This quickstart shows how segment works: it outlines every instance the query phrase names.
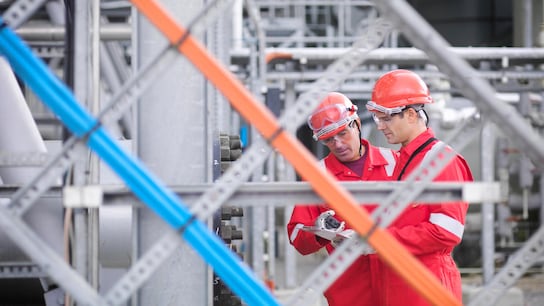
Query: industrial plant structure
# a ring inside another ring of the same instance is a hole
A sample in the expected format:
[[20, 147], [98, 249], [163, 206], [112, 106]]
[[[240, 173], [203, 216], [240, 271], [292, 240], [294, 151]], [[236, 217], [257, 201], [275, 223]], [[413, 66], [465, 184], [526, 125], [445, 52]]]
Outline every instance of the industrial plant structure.
[[[541, 277], [544, 252], [544, 135], [544, 0], [427, 1], [423, 0], [131, 0], [10, 0], [0, 1], [0, 202], [0, 305], [322, 305], [322, 293], [357, 256], [356, 246], [347, 243], [331, 256], [300, 256], [288, 242], [285, 225], [295, 204], [328, 202], [351, 224], [358, 224], [357, 232], [432, 304], [458, 306], [433, 278], [409, 276], [422, 272], [406, 251], [382, 237], [385, 220], [393, 220], [410, 202], [467, 201], [470, 205], [463, 241], [453, 254], [463, 276], [481, 280], [464, 286], [463, 305], [529, 305], [536, 298], [517, 287], [519, 279], [529, 276]], [[317, 164], [327, 149], [314, 141], [305, 121], [324, 95], [332, 90], [342, 92], [358, 105], [365, 138], [379, 146], [389, 146], [364, 108], [377, 77], [397, 67], [412, 70], [426, 80], [435, 102], [427, 112], [436, 135], [466, 157], [475, 176], [474, 183], [431, 183], [448, 159], [437, 155], [434, 163], [403, 182], [378, 182], [338, 183]], [[385, 208], [376, 231], [374, 218], [358, 208], [357, 203], [378, 203]]]

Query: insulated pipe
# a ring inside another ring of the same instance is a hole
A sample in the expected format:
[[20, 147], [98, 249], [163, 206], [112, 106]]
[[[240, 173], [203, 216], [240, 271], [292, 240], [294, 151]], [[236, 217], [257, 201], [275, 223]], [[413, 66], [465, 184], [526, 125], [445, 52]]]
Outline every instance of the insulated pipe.
[[[66, 32], [64, 26], [49, 24], [45, 25], [28, 25], [17, 29], [16, 33], [26, 41], [30, 43], [33, 41], [49, 41], [53, 42], [58, 41], [64, 41], [65, 33]], [[110, 23], [102, 25], [99, 31], [101, 40], [115, 41], [116, 40], [130, 40], [132, 32], [130, 24], [116, 24]]]
[[[31, 152], [40, 153], [44, 153], [47, 151], [44, 142], [34, 121], [31, 113], [22, 93], [19, 85], [8, 62], [2, 57], [0, 57], [0, 95], [2, 103], [0, 103], [0, 152], [11, 153], [27, 153]], [[37, 173], [38, 168], [22, 167], [0, 167], [0, 176], [4, 184], [23, 184], [30, 181], [33, 176]]]
[[133, 215], [132, 213], [133, 207], [128, 205], [102, 206], [99, 210], [99, 219], [100, 224], [99, 229], [100, 244], [99, 255], [100, 263], [102, 267], [123, 268], [129, 268], [132, 262], [131, 245]]
[[[544, 58], [544, 50], [541, 48], [515, 48], [493, 47], [452, 47], [450, 46], [445, 49], [466, 60], [499, 60], [506, 57], [512, 59], [540, 60]], [[309, 61], [315, 61], [320, 60], [325, 61], [332, 61], [336, 59], [347, 52], [351, 48], [266, 48], [265, 52], [267, 57], [269, 56], [273, 58], [275, 54], [283, 54], [286, 58], [299, 59], [306, 59]], [[429, 56], [421, 49], [410, 47], [402, 47], [400, 48], [382, 48], [371, 50], [368, 54], [368, 61], [382, 61], [386, 62], [397, 61], [407, 61], [411, 62], [418, 61], [430, 61]], [[247, 47], [240, 49], [233, 49], [230, 53], [233, 59], [241, 59], [250, 57], [250, 51]]]
[[[88, 146], [110, 166], [136, 195], [171, 226], [179, 231], [184, 238], [214, 269], [221, 278], [229, 285], [232, 290], [246, 301], [249, 305], [279, 305], [267, 288], [257, 279], [249, 268], [234, 254], [226, 247], [223, 241], [206, 227], [203, 223], [192, 216], [186, 205], [180, 201], [177, 196], [149, 172], [145, 168], [139, 161], [125, 152], [105, 130], [94, 117], [79, 104], [67, 87], [54, 76], [45, 64], [33, 55], [31, 51], [0, 18], [0, 52], [5, 55], [17, 73], [65, 124], [76, 136], [86, 138]], [[30, 250], [25, 249], [30, 257], [40, 255]]]
[[[0, 152], [11, 154], [35, 152], [36, 153], [43, 153], [47, 151], [45, 144], [32, 117], [31, 113], [21, 91], [20, 87], [10, 66], [4, 57], [0, 56]], [[57, 237], [62, 237], [62, 228], [61, 221], [62, 209], [55, 200], [48, 199], [41, 199], [35, 207], [24, 216], [25, 220], [51, 246], [56, 250], [62, 250], [62, 241]], [[0, 168], [0, 184], [22, 185], [29, 183], [37, 174], [40, 168], [24, 167], [11, 167], [5, 166]], [[10, 237], [6, 232], [1, 232], [0, 237], [0, 257], [2, 261], [13, 262], [26, 261], [28, 258]]]
[[232, 6], [232, 12], [233, 16], [232, 21], [232, 45], [234, 49], [242, 48], [243, 36], [243, 0], [235, 0]]
[[[341, 187], [333, 176], [325, 170], [319, 167], [316, 159], [295, 137], [283, 130], [279, 123], [269, 109], [254, 99], [244, 86], [238, 81], [235, 76], [222, 66], [183, 28], [155, 1], [133, 0], [132, 2], [166, 37], [170, 42], [196, 66], [206, 78], [224, 94], [234, 108], [249, 122], [259, 130], [266, 140], [284, 156], [285, 156], [301, 176], [312, 184], [314, 190], [360, 234], [367, 239], [370, 244], [386, 262], [423, 296], [432, 303], [439, 305], [461, 305], [459, 300], [439, 283], [435, 276], [416, 259], [393, 237], [386, 231], [376, 226], [366, 211], [360, 207], [351, 194]], [[185, 38], [184, 42], [179, 44], [181, 38]], [[233, 291], [243, 297], [238, 290]]]
[[523, 27], [523, 46], [526, 47], [532, 47], [533, 45], [533, 26], [532, 28], [533, 20], [533, 15], [532, 13], [533, 9], [532, 4], [533, 0], [524, 0], [523, 5], [523, 17], [524, 22]]
[[268, 52], [265, 57], [265, 61], [267, 64], [270, 63], [275, 60], [280, 59], [284, 59], [289, 60], [293, 59], [293, 55], [291, 53], [283, 52]]

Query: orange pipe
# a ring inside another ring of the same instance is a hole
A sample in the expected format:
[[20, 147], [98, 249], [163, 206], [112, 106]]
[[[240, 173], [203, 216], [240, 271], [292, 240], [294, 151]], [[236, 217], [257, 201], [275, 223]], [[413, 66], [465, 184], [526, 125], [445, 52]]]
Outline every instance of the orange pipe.
[[279, 59], [292, 59], [293, 57], [294, 56], [290, 53], [280, 52], [273, 52], [266, 54], [265, 61], [267, 63], [269, 63], [274, 60]]
[[[357, 203], [351, 195], [339, 185], [335, 178], [325, 170], [319, 167], [315, 157], [295, 138], [290, 134], [280, 130], [280, 125], [274, 116], [263, 104], [258, 102], [232, 74], [220, 65], [191, 35], [185, 41], [178, 49], [182, 53], [198, 68], [209, 81], [220, 90], [233, 106], [246, 120], [257, 128], [265, 138], [269, 139], [276, 133], [276, 137], [270, 142], [294, 167], [301, 176], [310, 183], [319, 195], [362, 236], [367, 236], [373, 225], [372, 219]], [[423, 296], [432, 303], [438, 305], [461, 305], [461, 301], [457, 300], [451, 293], [444, 288], [432, 274], [397, 241], [383, 229], [377, 228], [368, 240], [381, 257]], [[186, 31], [154, 0], [131, 0], [134, 5], [164, 34], [171, 43], [175, 44]]]

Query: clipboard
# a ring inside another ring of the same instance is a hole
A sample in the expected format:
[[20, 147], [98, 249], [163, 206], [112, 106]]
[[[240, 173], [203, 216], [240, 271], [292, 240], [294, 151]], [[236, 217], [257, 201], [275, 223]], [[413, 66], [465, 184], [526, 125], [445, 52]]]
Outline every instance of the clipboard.
[[347, 236], [341, 232], [334, 232], [320, 229], [314, 226], [304, 226], [303, 225], [302, 230], [313, 233], [314, 234], [325, 239], [333, 241], [334, 240], [341, 239], [341, 240], [349, 238], [349, 236]]

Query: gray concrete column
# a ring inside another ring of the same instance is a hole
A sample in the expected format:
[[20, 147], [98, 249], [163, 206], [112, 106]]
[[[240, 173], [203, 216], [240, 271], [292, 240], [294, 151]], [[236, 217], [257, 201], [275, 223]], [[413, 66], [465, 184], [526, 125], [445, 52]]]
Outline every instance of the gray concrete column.
[[[208, 145], [206, 126], [206, 111], [204, 89], [205, 84], [203, 76], [181, 55], [140, 99], [136, 111], [136, 126], [135, 149], [138, 155], [150, 170], [168, 185], [186, 185], [202, 183], [206, 181], [212, 161], [206, 160]], [[154, 274], [139, 291], [138, 305], [207, 305], [207, 288], [208, 284], [206, 264], [191, 248], [184, 244]], [[135, 67], [141, 67], [154, 57], [168, 42], [142, 15], [134, 14], [133, 44]], [[140, 208], [137, 213], [137, 241], [138, 257], [151, 247], [165, 232], [166, 224], [147, 208]], [[186, 26], [204, 5], [201, 1], [187, 1], [167, 0], [160, 3], [180, 24]], [[201, 42], [203, 37], [197, 37]]]

